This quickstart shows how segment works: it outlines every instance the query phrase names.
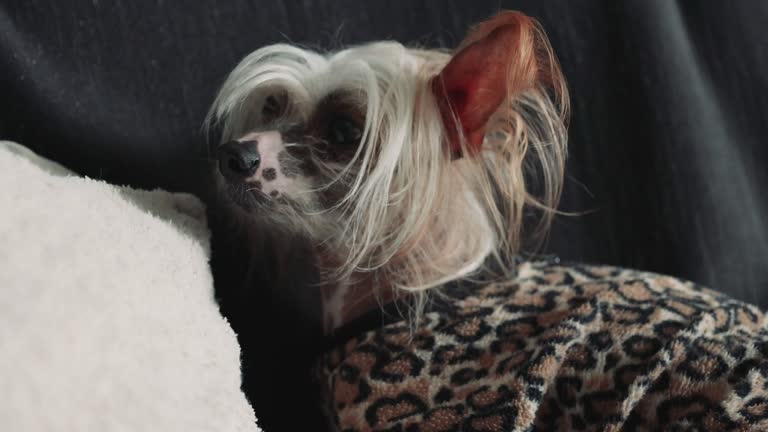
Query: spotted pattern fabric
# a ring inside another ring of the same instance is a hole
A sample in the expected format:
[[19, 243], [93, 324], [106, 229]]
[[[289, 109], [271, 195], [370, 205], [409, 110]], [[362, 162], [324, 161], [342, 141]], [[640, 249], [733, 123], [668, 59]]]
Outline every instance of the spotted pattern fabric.
[[355, 338], [325, 355], [318, 370], [322, 378], [327, 414], [334, 429], [341, 431], [394, 431], [409, 432], [468, 431], [768, 431], [768, 332], [763, 314], [756, 308], [690, 282], [655, 274], [604, 266], [565, 265], [554, 262], [527, 262], [520, 265], [517, 277], [505, 283], [494, 283], [472, 289], [447, 289], [446, 308], [426, 314], [423, 324], [413, 333], [405, 321], [395, 322]]

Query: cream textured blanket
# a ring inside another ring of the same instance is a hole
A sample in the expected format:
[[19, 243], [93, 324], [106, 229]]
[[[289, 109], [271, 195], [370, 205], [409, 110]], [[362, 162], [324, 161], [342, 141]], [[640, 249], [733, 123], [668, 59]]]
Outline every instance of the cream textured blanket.
[[258, 431], [253, 412], [240, 388], [239, 348], [235, 335], [215, 304], [209, 264], [208, 233], [202, 204], [193, 196], [156, 191], [137, 191], [78, 176], [16, 144], [0, 141], [0, 390], [0, 429], [6, 431]]

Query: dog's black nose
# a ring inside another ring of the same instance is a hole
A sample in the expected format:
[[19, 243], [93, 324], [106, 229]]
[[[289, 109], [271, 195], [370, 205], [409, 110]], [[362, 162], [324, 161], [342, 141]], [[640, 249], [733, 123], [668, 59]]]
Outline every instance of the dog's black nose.
[[259, 166], [261, 158], [258, 152], [256, 141], [232, 141], [219, 145], [217, 152], [220, 173], [230, 182], [239, 182], [253, 175]]

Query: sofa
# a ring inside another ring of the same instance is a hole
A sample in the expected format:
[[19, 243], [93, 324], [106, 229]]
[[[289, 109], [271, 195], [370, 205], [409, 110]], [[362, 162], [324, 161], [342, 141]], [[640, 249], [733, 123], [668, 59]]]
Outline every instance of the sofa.
[[[287, 41], [325, 50], [382, 38], [426, 46], [454, 47], [469, 26], [501, 8], [520, 10], [538, 19], [548, 34], [568, 81], [572, 101], [567, 178], [561, 209], [572, 214], [558, 217], [545, 246], [526, 255], [637, 268], [689, 279], [764, 308], [768, 303], [768, 196], [760, 190], [768, 183], [768, 123], [763, 119], [768, 97], [767, 57], [768, 37], [761, 29], [768, 15], [768, 4], [754, 2], [729, 4], [713, 1], [477, 1], [335, 1], [274, 2], [201, 0], [192, 4], [165, 1], [109, 2], [102, 0], [18, 0], [0, 6], [0, 139], [13, 140], [81, 175], [115, 184], [196, 194], [206, 200], [211, 147], [218, 137], [201, 132], [201, 123], [220, 83], [243, 56], [265, 44]], [[243, 389], [268, 430], [296, 430], [297, 425], [318, 423], [319, 413], [310, 414], [313, 397], [307, 372], [315, 355], [328, 347], [310, 323], [292, 319], [292, 295], [310, 295], [285, 286], [315, 279], [303, 244], [296, 244], [294, 257], [273, 257], [252, 247], [217, 225], [212, 220], [212, 273], [221, 310], [238, 336], [242, 351]], [[295, 264], [298, 276], [292, 281], [278, 280], [268, 271], [283, 262]], [[315, 342], [302, 345], [289, 342], [300, 336]]]

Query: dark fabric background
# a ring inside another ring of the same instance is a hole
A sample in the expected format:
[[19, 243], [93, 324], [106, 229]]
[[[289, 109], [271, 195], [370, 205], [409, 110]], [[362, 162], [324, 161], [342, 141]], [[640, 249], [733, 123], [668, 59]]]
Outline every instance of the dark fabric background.
[[545, 251], [566, 259], [613, 264], [657, 271], [691, 279], [764, 307], [768, 305], [768, 160], [768, 32], [768, 2], [567, 0], [469, 1], [314, 1], [199, 0], [194, 2], [119, 0], [2, 0], [0, 8], [0, 138], [17, 141], [88, 176], [139, 187], [201, 192], [204, 184], [205, 144], [199, 129], [207, 108], [224, 77], [244, 55], [265, 44], [284, 40], [324, 48], [385, 38], [429, 46], [455, 46], [469, 25], [502, 8], [518, 9], [538, 18], [547, 30], [569, 81], [573, 104], [568, 181], [562, 209], [587, 213], [580, 217], [559, 217]]

